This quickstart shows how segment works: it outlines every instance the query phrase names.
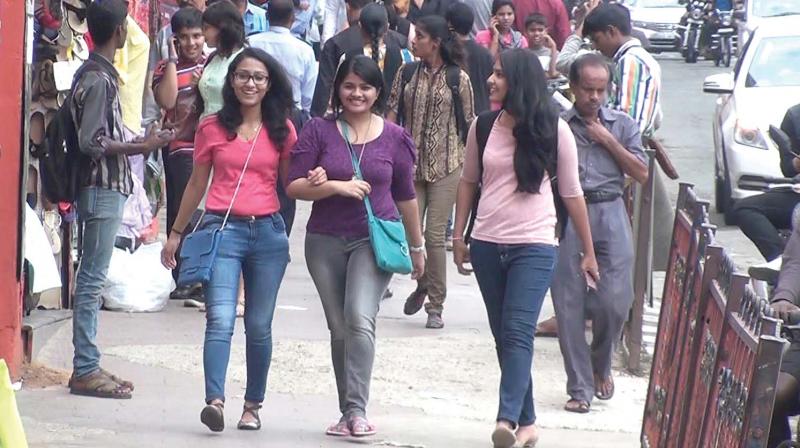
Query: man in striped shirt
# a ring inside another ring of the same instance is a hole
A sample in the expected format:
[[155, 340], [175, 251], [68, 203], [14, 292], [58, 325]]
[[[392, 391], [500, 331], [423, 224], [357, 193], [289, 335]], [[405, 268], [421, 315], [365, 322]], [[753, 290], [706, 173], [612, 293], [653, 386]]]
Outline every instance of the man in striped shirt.
[[611, 99], [613, 107], [626, 113], [637, 121], [643, 137], [651, 137], [660, 124], [661, 118], [660, 92], [661, 88], [661, 69], [657, 61], [644, 49], [639, 41], [631, 36], [631, 24], [630, 13], [624, 6], [617, 4], [599, 5], [586, 17], [582, 33], [590, 38], [595, 48], [613, 61], [613, 87]]

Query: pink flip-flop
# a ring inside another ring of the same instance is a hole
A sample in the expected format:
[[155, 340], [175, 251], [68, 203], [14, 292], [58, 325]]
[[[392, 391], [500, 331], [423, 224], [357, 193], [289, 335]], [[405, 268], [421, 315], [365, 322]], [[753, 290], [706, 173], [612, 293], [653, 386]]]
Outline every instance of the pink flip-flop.
[[326, 435], [330, 436], [339, 437], [347, 437], [351, 435], [351, 432], [349, 427], [348, 422], [343, 419], [338, 422], [328, 427], [326, 431]]
[[368, 421], [365, 417], [358, 416], [352, 417], [349, 421], [349, 426], [350, 432], [353, 437], [365, 437], [375, 435], [377, 432], [376, 427], [368, 422]]

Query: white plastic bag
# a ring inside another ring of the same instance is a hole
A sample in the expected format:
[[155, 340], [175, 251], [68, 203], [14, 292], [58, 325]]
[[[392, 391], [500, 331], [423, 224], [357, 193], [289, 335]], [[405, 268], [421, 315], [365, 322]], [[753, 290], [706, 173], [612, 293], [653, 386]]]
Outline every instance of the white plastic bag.
[[161, 265], [160, 254], [163, 246], [161, 242], [150, 244], [142, 245], [132, 254], [125, 250], [115, 248], [110, 262], [106, 284], [103, 292], [104, 308], [114, 311], [135, 312], [156, 312], [161, 310], [166, 306], [170, 293], [174, 288], [174, 282], [170, 271]]

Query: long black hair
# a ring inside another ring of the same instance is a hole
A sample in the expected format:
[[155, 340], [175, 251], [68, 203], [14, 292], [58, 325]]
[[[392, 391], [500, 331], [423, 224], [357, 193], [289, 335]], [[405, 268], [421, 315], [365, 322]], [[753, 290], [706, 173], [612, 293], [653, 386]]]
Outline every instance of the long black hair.
[[334, 79], [332, 101], [333, 119], [338, 118], [341, 113], [343, 108], [339, 93], [340, 88], [343, 83], [345, 78], [351, 73], [355, 74], [368, 84], [374, 87], [378, 90], [378, 96], [372, 108], [374, 113], [381, 114], [386, 95], [385, 85], [383, 75], [377, 63], [371, 58], [362, 54], [355, 55], [347, 55], [338, 68]]
[[239, 11], [231, 1], [227, 0], [220, 0], [208, 6], [202, 16], [202, 21], [218, 29], [219, 33], [219, 41], [217, 47], [217, 52], [221, 55], [227, 57], [240, 48], [244, 47], [246, 42], [243, 19]]
[[[552, 170], [556, 160], [558, 141], [558, 112], [552, 102], [547, 90], [544, 72], [538, 58], [532, 51], [525, 49], [511, 49], [500, 54], [500, 61], [508, 86], [508, 90], [502, 105], [503, 109], [515, 118], [516, 124], [513, 129], [516, 145], [514, 156], [514, 168], [518, 183], [517, 191], [529, 193], [538, 193], [546, 170]], [[549, 172], [551, 177], [557, 173]]]
[[442, 59], [445, 65], [453, 65], [463, 67], [465, 59], [464, 50], [462, 44], [455, 34], [450, 28], [445, 18], [438, 15], [429, 15], [418, 19], [416, 23], [416, 28], [427, 34], [433, 39], [440, 41], [439, 52]]
[[234, 139], [238, 128], [243, 122], [240, 103], [236, 95], [232, 84], [235, 72], [242, 61], [247, 58], [251, 58], [263, 63], [267, 70], [269, 78], [268, 83], [268, 90], [261, 102], [262, 121], [267, 129], [270, 140], [278, 147], [282, 147], [289, 133], [287, 122], [291, 115], [294, 104], [292, 87], [288, 77], [280, 63], [261, 49], [251, 48], [246, 48], [236, 56], [230, 64], [222, 90], [223, 106], [217, 115], [220, 123], [227, 132], [230, 140]]
[[360, 26], [365, 36], [369, 38], [369, 42], [372, 54], [372, 58], [376, 63], [380, 63], [380, 44], [381, 40], [388, 30], [389, 24], [387, 12], [386, 8], [376, 3], [370, 3], [361, 10], [359, 21]]

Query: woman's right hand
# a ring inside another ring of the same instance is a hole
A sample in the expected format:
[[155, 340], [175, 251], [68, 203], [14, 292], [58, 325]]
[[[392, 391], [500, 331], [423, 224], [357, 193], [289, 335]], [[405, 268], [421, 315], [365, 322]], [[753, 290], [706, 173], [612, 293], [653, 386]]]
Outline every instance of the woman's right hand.
[[499, 31], [497, 27], [498, 25], [498, 21], [496, 17], [492, 16], [490, 19], [489, 25], [488, 30], [489, 28], [492, 37], [495, 38], [499, 38]]
[[342, 196], [363, 200], [371, 191], [371, 185], [365, 181], [355, 179], [348, 181], [342, 181], [337, 183], [337, 193]]
[[174, 232], [171, 233], [163, 249], [162, 248], [161, 258], [162, 264], [168, 269], [174, 269], [177, 265], [175, 255], [181, 240], [180, 236]]
[[467, 245], [463, 240], [457, 240], [453, 239], [453, 253], [454, 261], [457, 267], [458, 272], [462, 275], [468, 276], [474, 271], [471, 269], [467, 269], [464, 265], [468, 263], [471, 263], [469, 247]]

